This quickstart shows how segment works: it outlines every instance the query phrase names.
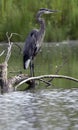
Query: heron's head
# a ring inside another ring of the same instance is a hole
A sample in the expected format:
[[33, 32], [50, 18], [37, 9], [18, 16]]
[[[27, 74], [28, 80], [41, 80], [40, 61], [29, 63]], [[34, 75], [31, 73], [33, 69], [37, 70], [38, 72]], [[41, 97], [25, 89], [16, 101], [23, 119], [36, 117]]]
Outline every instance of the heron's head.
[[38, 13], [41, 14], [47, 14], [59, 12], [57, 10], [53, 10], [45, 8], [43, 8], [39, 10]]

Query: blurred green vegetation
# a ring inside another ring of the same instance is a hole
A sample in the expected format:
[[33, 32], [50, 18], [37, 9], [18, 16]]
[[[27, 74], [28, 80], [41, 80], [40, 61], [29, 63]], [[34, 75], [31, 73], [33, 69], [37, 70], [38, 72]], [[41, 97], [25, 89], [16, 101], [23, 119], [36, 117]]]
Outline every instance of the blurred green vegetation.
[[0, 0], [0, 41], [2, 41], [6, 40], [5, 32], [6, 34], [7, 30], [9, 33], [13, 32], [21, 34], [21, 37], [17, 37], [17, 36], [12, 39], [15, 41], [25, 41], [25, 39], [28, 34], [32, 29], [36, 27], [37, 28], [39, 27], [37, 23], [36, 22], [36, 18], [35, 18], [37, 11], [41, 8], [48, 8], [56, 10], [58, 10], [62, 11], [55, 14], [42, 16], [45, 18], [46, 22], [46, 32], [45, 41], [51, 42], [52, 41], [60, 41], [68, 39], [77, 39], [78, 35], [78, 0], [40, 0], [20, 0], [22, 1], [16, 0]]

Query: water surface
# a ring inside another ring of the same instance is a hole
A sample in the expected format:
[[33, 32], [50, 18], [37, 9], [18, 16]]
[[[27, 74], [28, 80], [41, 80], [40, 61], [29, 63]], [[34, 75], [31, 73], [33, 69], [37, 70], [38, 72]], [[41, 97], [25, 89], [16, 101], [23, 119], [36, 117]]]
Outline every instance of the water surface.
[[[71, 81], [54, 79], [52, 82], [52, 86], [46, 89], [46, 86], [44, 90], [43, 84], [38, 84], [39, 88], [32, 91], [22, 92], [15, 92], [9, 93], [2, 95], [0, 95], [0, 130], [78, 130], [78, 83], [75, 83]], [[69, 42], [57, 43], [46, 43], [42, 48], [39, 54], [36, 56], [35, 61], [35, 75], [54, 74], [58, 74], [71, 76], [77, 78], [78, 78], [78, 42], [72, 41], [67, 41]], [[9, 61], [8, 70], [8, 77], [10, 77], [16, 75], [18, 71], [19, 72], [21, 71], [25, 73], [29, 73], [29, 70], [23, 70], [22, 61], [22, 55], [17, 48], [13, 47], [12, 53], [11, 57]], [[4, 61], [6, 54], [6, 53], [1, 57], [0, 58], [0, 63]], [[3, 49], [2, 50], [5, 48], [5, 44]], [[0, 50], [1, 48], [2, 46], [0, 46]]]
[[0, 96], [0, 130], [78, 130], [78, 89], [45, 89], [43, 90], [39, 90], [32, 92], [15, 92], [3, 95]]

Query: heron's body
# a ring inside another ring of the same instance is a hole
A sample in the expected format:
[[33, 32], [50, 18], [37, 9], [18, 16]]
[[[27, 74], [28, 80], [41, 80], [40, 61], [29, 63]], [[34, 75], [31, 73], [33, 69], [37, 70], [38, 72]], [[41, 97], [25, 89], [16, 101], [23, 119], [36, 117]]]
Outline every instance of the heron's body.
[[[32, 62], [34, 58], [39, 51], [41, 47], [41, 45], [43, 41], [45, 33], [45, 23], [44, 19], [40, 18], [42, 17], [40, 16], [46, 12], [47, 15], [49, 11], [49, 13], [55, 12], [56, 11], [52, 11], [48, 9], [42, 9], [38, 11], [37, 16], [37, 20], [40, 25], [40, 29], [39, 30], [35, 29], [30, 32], [26, 40], [23, 51], [23, 61], [24, 69], [27, 69], [29, 66], [30, 64], [30, 71], [33, 71], [33, 67]], [[32, 73], [35, 73], [33, 72], [30, 73], [33, 75]]]
[[[23, 59], [24, 65], [24, 69], [27, 69], [29, 65], [30, 62], [29, 61], [33, 60], [36, 55], [39, 51], [40, 50], [43, 39], [44, 36], [42, 35], [43, 36], [39, 36], [39, 31], [37, 30], [32, 30], [30, 34], [29, 34], [27, 39], [26, 40], [26, 44], [25, 44], [23, 52], [24, 52]], [[30, 39], [30, 40], [29, 41], [29, 39]]]

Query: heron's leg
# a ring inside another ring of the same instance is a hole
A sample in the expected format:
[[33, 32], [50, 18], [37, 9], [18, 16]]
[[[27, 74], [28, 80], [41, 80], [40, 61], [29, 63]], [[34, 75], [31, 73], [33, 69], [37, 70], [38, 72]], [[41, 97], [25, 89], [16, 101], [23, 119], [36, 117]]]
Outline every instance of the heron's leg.
[[30, 75], [32, 78], [32, 63], [31, 62], [33, 61], [30, 61]]
[[[30, 76], [33, 77], [34, 77], [34, 65], [33, 60], [31, 60], [30, 65]], [[29, 88], [34, 88], [35, 86], [35, 80], [31, 80], [29, 86]]]
[[34, 75], [34, 62], [32, 62], [32, 75], [34, 78], [35, 73]]
[[30, 65], [30, 76], [33, 77], [34, 77], [34, 65], [33, 60], [31, 60]]

